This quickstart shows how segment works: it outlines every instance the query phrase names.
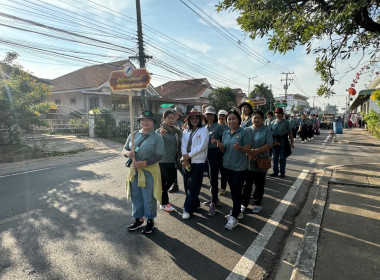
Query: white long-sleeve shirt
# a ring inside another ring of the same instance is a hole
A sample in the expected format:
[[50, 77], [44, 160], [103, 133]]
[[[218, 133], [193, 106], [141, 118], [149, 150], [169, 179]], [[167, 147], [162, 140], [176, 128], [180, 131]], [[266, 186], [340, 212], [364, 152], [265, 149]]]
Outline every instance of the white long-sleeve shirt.
[[206, 127], [200, 127], [193, 135], [192, 140], [191, 151], [188, 153], [187, 151], [187, 147], [191, 131], [187, 129], [183, 131], [182, 139], [181, 144], [181, 148], [182, 154], [186, 154], [190, 154], [189, 155], [191, 159], [191, 163], [203, 163], [206, 161], [208, 148], [209, 138], [209, 133]]

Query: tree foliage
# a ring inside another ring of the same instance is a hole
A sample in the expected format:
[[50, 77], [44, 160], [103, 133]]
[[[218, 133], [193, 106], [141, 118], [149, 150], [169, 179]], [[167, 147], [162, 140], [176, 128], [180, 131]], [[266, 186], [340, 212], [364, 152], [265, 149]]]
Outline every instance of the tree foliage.
[[264, 97], [266, 100], [266, 104], [259, 107], [259, 109], [265, 113], [269, 111], [270, 111], [271, 105], [272, 103], [272, 107], [273, 109], [273, 104], [275, 100], [273, 94], [273, 93], [269, 88], [268, 86], [263, 83], [259, 84], [261, 85], [256, 84], [254, 87], [254, 88], [249, 94], [249, 98]]
[[218, 88], [213, 90], [209, 95], [209, 97], [210, 105], [214, 107], [217, 111], [221, 109], [228, 110], [237, 106], [236, 95], [232, 90], [232, 89], [228, 87], [224, 87], [222, 88]]
[[[10, 131], [15, 131], [19, 127], [27, 130], [30, 125], [46, 126], [48, 124], [39, 115], [45, 113], [56, 104], [46, 103], [46, 98], [50, 92], [50, 87], [45, 84], [39, 83], [26, 72], [22, 70], [22, 67], [14, 63], [14, 61], [17, 57], [17, 53], [11, 52], [13, 53], [8, 53], [6, 57], [0, 65], [0, 71], [1, 75], [0, 82], [0, 123], [3, 129], [6, 129]], [[6, 73], [9, 73], [9, 79], [7, 77]]]
[[[321, 76], [322, 84], [318, 90], [318, 95], [328, 95], [333, 94], [333, 86], [336, 81], [336, 64], [343, 60], [348, 60], [353, 53], [363, 55], [368, 54], [372, 63], [379, 61], [380, 27], [380, 0], [358, 0], [354, 1], [344, 0], [329, 1], [325, 0], [223, 0], [217, 6], [217, 10], [238, 10], [241, 14], [237, 20], [242, 29], [249, 34], [252, 39], [267, 36], [269, 49], [284, 54], [289, 50], [293, 50], [299, 45], [306, 46], [307, 53], [313, 52], [317, 55], [315, 67], [315, 71]], [[317, 41], [326, 42], [326, 46], [313, 48], [312, 43]]]
[[328, 104], [326, 107], [326, 109], [322, 111], [322, 114], [333, 114], [337, 115], [339, 111], [336, 105], [332, 105]]

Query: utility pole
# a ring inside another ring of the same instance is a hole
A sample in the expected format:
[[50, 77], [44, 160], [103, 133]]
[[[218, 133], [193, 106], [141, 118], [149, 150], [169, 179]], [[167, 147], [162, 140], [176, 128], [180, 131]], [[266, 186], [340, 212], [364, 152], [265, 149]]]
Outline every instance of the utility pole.
[[250, 80], [255, 78], [259, 76], [255, 76], [250, 78], [249, 79], [248, 86], [248, 90], [247, 97], [249, 97], [250, 91]]
[[[129, 57], [132, 58], [137, 58], [139, 61], [140, 68], [145, 68], [146, 59], [149, 58], [153, 58], [150, 56], [146, 56], [144, 52], [143, 37], [142, 30], [141, 9], [140, 4], [140, 0], [136, 0], [136, 4], [137, 22], [138, 42], [138, 46], [139, 52], [137, 57]], [[141, 91], [141, 96], [142, 110], [147, 110], [148, 106], [146, 98], [146, 90], [144, 89], [142, 90]]]
[[273, 94], [272, 89], [272, 84], [270, 84], [271, 99], [270, 101], [269, 99], [270, 107], [270, 111], [272, 111], [272, 104], [274, 101], [272, 98]]
[[285, 81], [284, 90], [285, 88], [285, 101], [287, 101], [287, 92], [288, 86], [291, 84], [287, 82], [291, 82], [295, 79], [288, 78], [289, 73], [290, 74], [294, 74], [294, 72], [290, 73], [292, 72], [287, 72], [285, 73], [280, 73], [285, 75], [285, 79], [281, 79], [281, 83], [283, 81]]

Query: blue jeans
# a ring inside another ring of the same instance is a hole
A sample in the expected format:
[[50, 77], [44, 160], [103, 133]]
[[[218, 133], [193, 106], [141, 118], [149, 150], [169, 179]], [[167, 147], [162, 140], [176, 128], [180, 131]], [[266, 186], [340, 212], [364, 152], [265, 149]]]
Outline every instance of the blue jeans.
[[211, 186], [211, 199], [212, 203], [216, 203], [218, 199], [218, 180], [219, 170], [221, 166], [221, 153], [219, 149], [220, 148], [209, 148], [208, 151], [207, 157], [208, 161], [208, 168], [209, 172], [208, 172], [210, 180]]
[[[274, 146], [273, 149], [273, 171], [275, 174], [282, 173], [280, 174], [285, 174], [286, 163], [285, 150], [285, 144], [287, 140], [288, 139], [282, 138], [281, 138], [277, 141], [279, 141], [281, 145], [279, 146]], [[279, 162], [280, 164], [280, 169], [279, 171], [278, 164]]]
[[147, 171], [143, 171], [145, 175], [146, 187], [142, 188], [138, 186], [138, 175], [136, 171], [136, 173], [134, 181], [130, 183], [131, 190], [132, 210], [132, 214], [134, 218], [140, 218], [144, 217], [148, 219], [154, 219], [157, 215], [157, 202], [153, 194], [153, 185], [154, 181], [152, 175]]
[[242, 193], [243, 183], [245, 178], [246, 170], [242, 171], [235, 171], [225, 168], [224, 169], [224, 170], [226, 177], [228, 183], [230, 187], [232, 200], [233, 202], [232, 216], [236, 218], [237, 219], [241, 211], [242, 197]]
[[199, 196], [202, 184], [203, 176], [205, 165], [204, 163], [192, 163], [190, 173], [183, 169], [184, 186], [186, 194], [184, 205], [184, 211], [192, 214], [196, 208], [200, 206]]

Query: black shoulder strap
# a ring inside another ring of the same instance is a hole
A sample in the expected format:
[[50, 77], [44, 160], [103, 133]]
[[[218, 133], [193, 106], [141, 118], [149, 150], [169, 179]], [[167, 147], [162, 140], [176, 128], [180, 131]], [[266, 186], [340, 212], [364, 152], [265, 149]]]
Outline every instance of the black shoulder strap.
[[143, 142], [149, 137], [149, 134], [145, 134], [144, 136], [145, 136], [142, 140], [136, 147], [136, 148], [140, 147]]

